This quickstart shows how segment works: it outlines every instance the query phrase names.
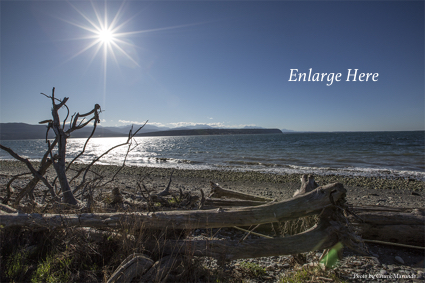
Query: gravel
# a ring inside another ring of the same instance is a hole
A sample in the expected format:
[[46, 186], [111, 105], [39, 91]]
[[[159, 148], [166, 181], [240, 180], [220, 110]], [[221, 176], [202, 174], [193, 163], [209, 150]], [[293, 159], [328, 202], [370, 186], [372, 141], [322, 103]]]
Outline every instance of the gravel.
[[[107, 185], [111, 187], [118, 186], [126, 191], [137, 191], [136, 182], [142, 181], [149, 188], [158, 192], [163, 190], [168, 182], [173, 171], [171, 190], [177, 190], [190, 191], [194, 193], [199, 193], [201, 188], [205, 193], [209, 191], [211, 181], [218, 183], [225, 188], [281, 200], [291, 198], [295, 190], [299, 188], [301, 174], [279, 175], [254, 172], [244, 172], [209, 170], [176, 170], [165, 168], [131, 167], [124, 167], [115, 181]], [[372, 256], [363, 256], [344, 249], [344, 257], [338, 264], [337, 270], [340, 278], [348, 282], [362, 282], [366, 280], [376, 282], [416, 282], [424, 280], [424, 251], [397, 247], [367, 244]], [[347, 203], [355, 205], [381, 205], [395, 207], [418, 208], [425, 208], [425, 182], [407, 178], [385, 179], [370, 177], [352, 177], [333, 175], [315, 176], [316, 182], [321, 185], [337, 182], [342, 183], [347, 190]], [[306, 260], [305, 265], [298, 264], [293, 256], [282, 256], [237, 260], [219, 266], [215, 260], [210, 258], [202, 258], [203, 264], [211, 270], [219, 270], [231, 278], [242, 279], [246, 282], [279, 282], [282, 277], [304, 268], [314, 268], [317, 264], [319, 258], [323, 251], [316, 251], [304, 254]], [[4, 187], [12, 175], [29, 171], [21, 162], [0, 160], [0, 190], [4, 192]], [[241, 239], [245, 236], [244, 232], [229, 228], [216, 231], [210, 231], [199, 229], [195, 230], [191, 236], [195, 238], [211, 238], [211, 234], [218, 239]], [[93, 170], [111, 177], [118, 167], [105, 165], [96, 165]], [[243, 262], [249, 262], [258, 266], [265, 272], [260, 275], [252, 275], [244, 266]], [[16, 188], [22, 187], [29, 181], [24, 177], [20, 177], [12, 184]], [[50, 178], [55, 174], [51, 167], [46, 175]], [[259, 237], [251, 234], [247, 239]], [[320, 279], [324, 282], [330, 278]]]

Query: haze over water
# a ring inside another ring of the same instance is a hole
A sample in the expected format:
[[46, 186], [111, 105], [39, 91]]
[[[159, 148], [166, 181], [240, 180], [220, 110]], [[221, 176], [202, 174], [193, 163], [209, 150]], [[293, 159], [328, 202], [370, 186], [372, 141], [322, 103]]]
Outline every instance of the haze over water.
[[[324, 133], [301, 133], [254, 135], [151, 137], [140, 137], [135, 139], [139, 145], [127, 156], [126, 165], [175, 168], [186, 169], [206, 169], [256, 171], [279, 174], [296, 173], [313, 173], [319, 175], [337, 174], [355, 176], [372, 176], [388, 178], [412, 178], [425, 181], [425, 136], [423, 130], [414, 132], [346, 132]], [[13, 149], [17, 153], [30, 159], [41, 159], [47, 146], [44, 140], [20, 140], [18, 141], [1, 141], [4, 145]], [[114, 145], [124, 142], [127, 138], [93, 138], [90, 142], [80, 161], [87, 163]], [[99, 163], [106, 164], [121, 165], [128, 147], [123, 146], [102, 158]], [[81, 149], [86, 139], [69, 139], [67, 153], [69, 158], [74, 157]], [[1, 150], [0, 159], [13, 159], [5, 152]]]

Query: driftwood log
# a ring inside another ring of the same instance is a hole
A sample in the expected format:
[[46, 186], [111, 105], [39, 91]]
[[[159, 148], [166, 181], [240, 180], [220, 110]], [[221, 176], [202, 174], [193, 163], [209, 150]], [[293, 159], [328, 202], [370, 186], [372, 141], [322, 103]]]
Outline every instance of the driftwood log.
[[238, 192], [221, 188], [219, 184], [211, 182], [211, 191], [208, 197], [203, 200], [202, 207], [201, 209], [208, 209], [224, 207], [233, 207], [252, 206], [256, 206], [265, 204], [274, 200], [240, 192]]
[[211, 192], [209, 196], [209, 198], [220, 198], [224, 197], [231, 198], [235, 198], [240, 200], [261, 201], [266, 202], [273, 201], [273, 199], [257, 196], [252, 195], [235, 191], [223, 189], [218, 184], [211, 182]]
[[74, 226], [100, 228], [122, 228], [131, 224], [134, 227], [161, 229], [163, 228], [176, 229], [217, 228], [223, 227], [244, 226], [283, 221], [320, 213], [325, 208], [331, 206], [336, 202], [344, 198], [346, 191], [341, 183], [335, 183], [317, 188], [316, 190], [301, 196], [279, 202], [273, 202], [260, 206], [226, 209], [187, 211], [168, 211], [152, 213], [104, 213], [94, 214], [90, 213], [76, 214], [48, 214], [0, 213], [0, 223], [3, 227], [18, 226], [22, 226], [38, 228], [53, 228]]
[[241, 200], [235, 199], [224, 199], [210, 198], [205, 199], [203, 210], [204, 209], [210, 208], [227, 207], [233, 207], [252, 206], [256, 206], [266, 204], [266, 202], [262, 201]]
[[396, 243], [419, 246], [425, 247], [425, 209], [400, 208], [396, 208], [381, 206], [364, 206], [362, 207], [351, 207], [350, 210], [358, 217], [350, 216], [349, 219], [357, 233], [361, 235], [364, 239], [377, 240]]
[[191, 241], [193, 240], [171, 241], [166, 242], [161, 248], [167, 253], [174, 254], [181, 254], [199, 256], [206, 256], [213, 257], [219, 260], [228, 261], [236, 259], [274, 256], [300, 253], [317, 250], [321, 250], [330, 248], [340, 241], [339, 233], [344, 233], [342, 226], [328, 223], [325, 221], [318, 224], [309, 230], [299, 234], [292, 236], [280, 238], [247, 240], [243, 241], [203, 240]]

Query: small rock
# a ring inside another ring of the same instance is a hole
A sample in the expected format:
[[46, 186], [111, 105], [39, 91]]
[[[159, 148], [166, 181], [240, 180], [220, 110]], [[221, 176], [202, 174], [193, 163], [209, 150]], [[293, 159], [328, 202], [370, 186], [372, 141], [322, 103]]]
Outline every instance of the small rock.
[[282, 265], [282, 268], [290, 268], [290, 264], [288, 263], [286, 263]]
[[380, 261], [379, 260], [377, 257], [371, 257], [372, 261], [377, 265], [380, 265]]
[[385, 275], [389, 273], [385, 270], [385, 269], [381, 269], [380, 272], [381, 275]]
[[404, 264], [404, 261], [401, 257], [397, 256], [395, 257], [395, 261], [396, 261], [401, 264]]
[[417, 273], [417, 279], [421, 280], [424, 279], [425, 279], [424, 272], [421, 270], [420, 269]]

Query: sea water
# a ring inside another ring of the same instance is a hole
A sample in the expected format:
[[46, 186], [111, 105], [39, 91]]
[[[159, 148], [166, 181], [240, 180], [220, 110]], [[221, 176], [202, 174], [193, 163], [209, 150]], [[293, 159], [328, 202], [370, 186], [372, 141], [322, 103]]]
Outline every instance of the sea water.
[[[253, 171], [278, 174], [301, 173], [312, 173], [318, 175], [327, 175], [331, 174], [357, 176], [373, 176], [387, 178], [412, 178], [425, 181], [425, 131], [413, 131], [411, 132], [342, 132], [320, 133], [298, 133], [247, 135], [189, 136], [159, 137], [137, 137], [130, 146], [130, 151], [126, 154], [129, 147], [125, 145], [117, 148], [101, 158], [98, 163], [103, 164], [121, 165], [125, 158], [127, 165], [138, 166], [177, 168], [186, 169], [203, 169]], [[46, 140], [19, 140], [13, 141], [5, 140], [0, 143], [12, 149], [20, 155], [31, 160], [41, 159], [47, 148]], [[84, 154], [80, 157], [79, 162], [87, 163], [99, 156], [112, 147], [125, 142], [127, 138], [92, 138], [87, 145]], [[68, 161], [77, 155], [84, 146], [86, 139], [73, 139], [68, 139], [67, 155]], [[4, 151], [0, 151], [0, 159], [13, 159]]]

